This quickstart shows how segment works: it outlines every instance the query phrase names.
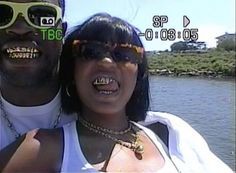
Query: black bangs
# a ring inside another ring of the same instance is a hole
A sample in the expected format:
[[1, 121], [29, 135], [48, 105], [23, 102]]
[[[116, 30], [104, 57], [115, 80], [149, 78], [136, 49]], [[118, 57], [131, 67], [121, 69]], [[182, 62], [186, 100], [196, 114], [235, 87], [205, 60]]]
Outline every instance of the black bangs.
[[77, 36], [77, 39], [81, 40], [96, 41], [104, 42], [117, 43], [126, 43], [133, 44], [138, 46], [142, 46], [134, 34], [135, 32], [132, 26], [126, 22], [122, 21], [118, 18], [114, 17], [112, 17], [108, 14], [104, 13], [100, 13], [91, 18], [89, 18], [85, 24], [81, 26], [80, 31]]

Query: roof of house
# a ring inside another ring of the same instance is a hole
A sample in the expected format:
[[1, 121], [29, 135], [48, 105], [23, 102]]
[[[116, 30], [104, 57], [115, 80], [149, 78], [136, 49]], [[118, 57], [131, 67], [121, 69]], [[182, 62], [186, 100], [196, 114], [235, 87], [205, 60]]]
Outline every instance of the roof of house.
[[230, 34], [226, 32], [225, 34], [220, 36], [216, 37], [216, 39], [219, 39], [227, 37], [235, 37], [235, 34]]

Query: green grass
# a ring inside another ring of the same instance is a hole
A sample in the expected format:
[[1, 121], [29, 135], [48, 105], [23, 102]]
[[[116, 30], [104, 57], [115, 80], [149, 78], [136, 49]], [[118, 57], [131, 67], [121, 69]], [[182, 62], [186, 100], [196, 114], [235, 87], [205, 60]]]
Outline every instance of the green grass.
[[151, 54], [147, 56], [148, 58], [149, 70], [151, 74], [158, 74], [158, 71], [162, 70], [166, 70], [175, 75], [190, 74], [200, 75], [225, 76], [230, 76], [234, 77], [235, 75], [235, 51], [219, 51], [213, 50], [206, 53], [163, 53], [156, 55], [158, 54]]

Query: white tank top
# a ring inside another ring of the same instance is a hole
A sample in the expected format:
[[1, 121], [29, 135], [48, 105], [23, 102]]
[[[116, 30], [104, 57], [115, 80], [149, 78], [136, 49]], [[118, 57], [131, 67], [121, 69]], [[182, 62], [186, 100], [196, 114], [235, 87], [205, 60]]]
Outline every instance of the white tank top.
[[[82, 152], [79, 141], [78, 136], [76, 129], [76, 122], [73, 122], [63, 126], [64, 134], [64, 146], [63, 161], [61, 169], [61, 173], [71, 173], [80, 172], [78, 173], [85, 172], [98, 172], [86, 159]], [[164, 166], [159, 170], [158, 169], [158, 173], [166, 173], [168, 169], [168, 173], [176, 173], [178, 172], [174, 165], [169, 158], [163, 148], [161, 144], [157, 139], [156, 135], [150, 130], [142, 126], [135, 123], [138, 127], [142, 129], [146, 134], [153, 142], [159, 150], [164, 158], [165, 162]]]

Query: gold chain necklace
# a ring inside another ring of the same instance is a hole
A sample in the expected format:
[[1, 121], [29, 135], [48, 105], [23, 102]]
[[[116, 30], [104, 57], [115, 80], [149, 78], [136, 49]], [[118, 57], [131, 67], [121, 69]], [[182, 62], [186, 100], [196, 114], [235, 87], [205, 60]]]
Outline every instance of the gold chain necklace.
[[117, 143], [122, 146], [126, 147], [134, 151], [135, 155], [136, 154], [142, 155], [144, 152], [144, 148], [139, 137], [135, 131], [132, 135], [134, 137], [134, 141], [133, 141], [129, 143], [122, 141], [122, 140], [112, 136], [110, 135], [122, 135], [127, 133], [131, 130], [132, 126], [131, 127], [131, 123], [129, 120], [129, 127], [126, 129], [122, 131], [114, 131], [110, 129], [105, 129], [107, 128], [100, 127], [89, 122], [84, 119], [80, 116], [78, 116], [78, 119], [81, 124], [88, 129], [93, 132], [101, 135]]
[[[15, 137], [15, 139], [19, 138], [21, 136], [21, 132], [20, 134], [16, 129], [14, 125], [9, 119], [7, 114], [4, 108], [3, 101], [2, 103], [1, 93], [0, 95], [0, 111], [2, 112], [1, 116], [3, 117], [7, 124], [7, 127], [11, 130]], [[56, 128], [60, 122], [61, 120], [61, 118], [62, 108], [60, 108], [59, 112], [58, 112], [56, 120], [53, 123], [52, 128]]]
[[81, 117], [79, 115], [79, 119], [81, 123], [82, 124], [84, 125], [85, 124], [90, 127], [94, 129], [96, 129], [100, 131], [104, 131], [102, 132], [107, 133], [114, 135], [121, 135], [125, 134], [131, 130], [131, 124], [129, 121], [129, 127], [127, 129], [120, 131], [115, 131], [111, 129], [104, 128], [99, 126], [93, 125], [95, 124], [90, 123]]

